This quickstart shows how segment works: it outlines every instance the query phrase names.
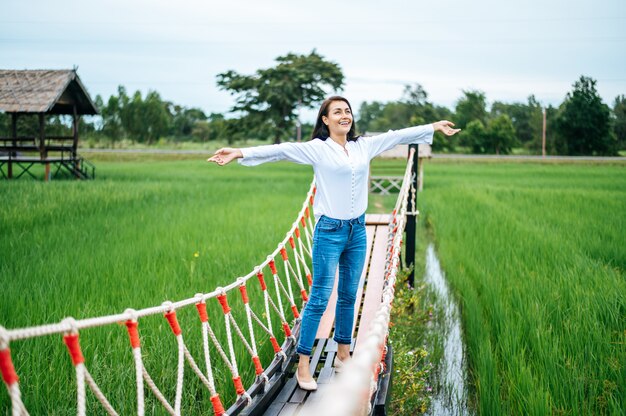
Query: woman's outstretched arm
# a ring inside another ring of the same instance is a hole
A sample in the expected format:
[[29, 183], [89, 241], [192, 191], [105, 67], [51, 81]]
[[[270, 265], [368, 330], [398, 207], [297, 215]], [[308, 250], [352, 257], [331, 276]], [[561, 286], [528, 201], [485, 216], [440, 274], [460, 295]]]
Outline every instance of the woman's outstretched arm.
[[447, 136], [451, 136], [457, 133], [461, 129], [453, 129], [454, 123], [446, 120], [442, 120], [431, 124], [416, 126], [388, 132], [375, 136], [366, 138], [365, 143], [367, 144], [370, 158], [373, 158], [381, 153], [394, 147], [399, 144], [432, 144], [433, 136], [436, 131], [440, 131]]
[[216, 163], [221, 166], [225, 165], [236, 159], [242, 159], [238, 162], [246, 166], [253, 166], [269, 162], [275, 162], [283, 160], [289, 161], [301, 164], [306, 164], [313, 165], [317, 160], [319, 156], [316, 147], [324, 143], [316, 140], [302, 143], [293, 143], [287, 142], [279, 144], [242, 148], [223, 148], [216, 151], [207, 161]]

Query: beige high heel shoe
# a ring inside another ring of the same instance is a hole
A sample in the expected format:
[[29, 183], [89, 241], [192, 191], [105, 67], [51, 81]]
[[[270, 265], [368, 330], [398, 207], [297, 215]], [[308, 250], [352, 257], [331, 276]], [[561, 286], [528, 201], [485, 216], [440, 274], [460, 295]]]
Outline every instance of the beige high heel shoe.
[[345, 362], [341, 360], [336, 356], [334, 362], [334, 364], [335, 372], [338, 373], [342, 372], [344, 369], [345, 364], [346, 366], [347, 361]]
[[317, 384], [315, 380], [313, 378], [311, 381], [307, 382], [301, 381], [299, 378], [297, 368], [295, 374], [297, 382], [300, 388], [307, 391], [313, 391], [317, 390]]

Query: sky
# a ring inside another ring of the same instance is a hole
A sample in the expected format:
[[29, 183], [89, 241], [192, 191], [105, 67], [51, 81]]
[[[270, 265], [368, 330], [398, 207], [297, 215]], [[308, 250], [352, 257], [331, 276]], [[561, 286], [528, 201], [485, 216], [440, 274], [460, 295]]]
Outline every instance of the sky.
[[[122, 84], [129, 92], [155, 90], [166, 100], [188, 107], [197, 107], [208, 113], [227, 113], [234, 103], [234, 97], [216, 87], [216, 75], [229, 70], [247, 74], [276, 65], [275, 58], [288, 53], [308, 54], [314, 49], [326, 59], [339, 64], [345, 76], [345, 87], [340, 93], [349, 99], [356, 111], [362, 102], [400, 100], [405, 85], [421, 84], [429, 95], [427, 100], [453, 109], [465, 89], [485, 92], [488, 102], [525, 102], [532, 93], [542, 105], [559, 105], [582, 74], [595, 79], [598, 91], [606, 104], [612, 105], [616, 96], [626, 94], [626, 0], [479, 0], [375, 1], [363, 0], [291, 1], [133, 0], [73, 1], [67, 0], [0, 0], [0, 69], [70, 69], [77, 65], [79, 75], [93, 99], [98, 93], [106, 100]], [[317, 110], [302, 110], [302, 121], [313, 121]]]

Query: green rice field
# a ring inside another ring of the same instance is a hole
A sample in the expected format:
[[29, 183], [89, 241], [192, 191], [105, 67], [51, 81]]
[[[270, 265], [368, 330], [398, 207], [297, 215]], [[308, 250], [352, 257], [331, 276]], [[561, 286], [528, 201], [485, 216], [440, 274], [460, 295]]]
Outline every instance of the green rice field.
[[[626, 172], [625, 164], [462, 162], [432, 160], [426, 167], [425, 190], [418, 196], [422, 224], [435, 243], [441, 263], [461, 305], [475, 407], [479, 414], [622, 414], [626, 408]], [[249, 168], [233, 165], [223, 169], [192, 157], [95, 155], [90, 157], [98, 168], [96, 181], [63, 180], [44, 183], [23, 178], [15, 182], [0, 181], [0, 252], [0, 324], [8, 329], [58, 321], [68, 316], [83, 318], [158, 305], [167, 300], [178, 300], [228, 284], [263, 261], [289, 229], [298, 212], [311, 179], [310, 167], [282, 163]], [[14, 342], [11, 347], [25, 403], [31, 414], [75, 414], [75, 375], [60, 335]], [[134, 367], [124, 326], [119, 325], [81, 331], [81, 341], [88, 369], [121, 415], [135, 412]], [[159, 387], [173, 403], [176, 375], [176, 343], [164, 319], [156, 316], [140, 320], [144, 362]], [[197, 414], [211, 412], [208, 392], [186, 368], [183, 412]], [[182, 309], [178, 315], [190, 351], [201, 364], [200, 324], [194, 307]], [[228, 371], [218, 364], [216, 377], [219, 391], [228, 406], [234, 398]], [[375, 162], [374, 171], [381, 174], [403, 170], [403, 161]], [[224, 331], [217, 302], [209, 302], [209, 314], [214, 330]], [[245, 380], [252, 380], [253, 370], [243, 350], [237, 358]], [[371, 210], [386, 212], [394, 199], [371, 198]], [[147, 414], [165, 413], [150, 393], [146, 393]], [[0, 412], [7, 413], [10, 407], [6, 389], [0, 389]], [[102, 413], [92, 394], [88, 393], [88, 413]], [[262, 354], [266, 363], [273, 353], [265, 341]], [[251, 297], [259, 296], [257, 285], [250, 284]]]

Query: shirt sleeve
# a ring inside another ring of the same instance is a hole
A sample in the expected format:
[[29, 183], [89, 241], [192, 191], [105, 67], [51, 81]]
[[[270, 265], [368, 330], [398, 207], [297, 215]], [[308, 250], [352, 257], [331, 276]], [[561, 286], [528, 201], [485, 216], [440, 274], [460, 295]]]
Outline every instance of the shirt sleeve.
[[318, 157], [315, 144], [313, 141], [301, 143], [285, 143], [244, 148], [240, 149], [244, 157], [237, 162], [245, 166], [254, 166], [269, 162], [274, 162], [284, 160], [302, 164], [307, 164], [312, 165], [317, 161]]
[[367, 145], [370, 159], [372, 159], [381, 153], [394, 147], [399, 144], [432, 144], [434, 132], [434, 128], [432, 124], [418, 126], [397, 130], [391, 130], [386, 133], [371, 137], [365, 137], [364, 140]]

